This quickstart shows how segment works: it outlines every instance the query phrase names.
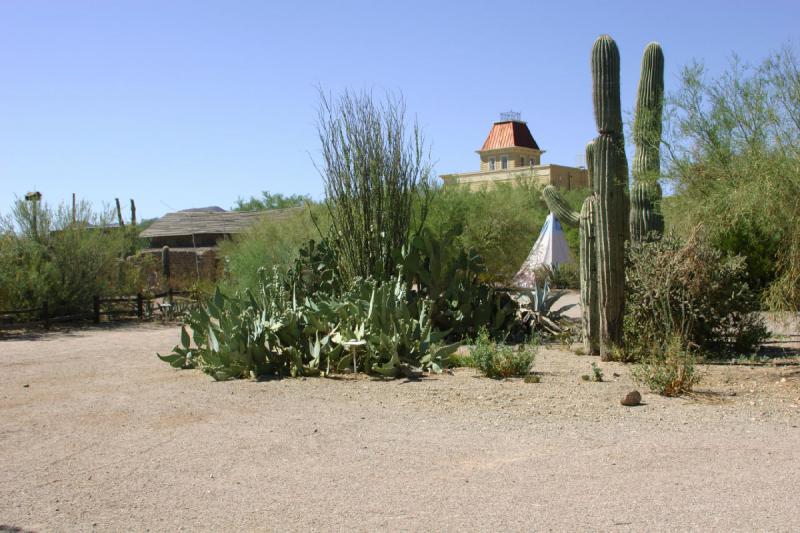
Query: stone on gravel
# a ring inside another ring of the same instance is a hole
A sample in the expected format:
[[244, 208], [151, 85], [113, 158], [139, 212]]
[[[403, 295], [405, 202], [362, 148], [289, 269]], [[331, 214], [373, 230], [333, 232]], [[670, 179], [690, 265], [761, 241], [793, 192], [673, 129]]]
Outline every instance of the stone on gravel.
[[623, 406], [638, 406], [641, 402], [641, 395], [638, 391], [634, 390], [626, 394], [624, 398], [620, 401]]

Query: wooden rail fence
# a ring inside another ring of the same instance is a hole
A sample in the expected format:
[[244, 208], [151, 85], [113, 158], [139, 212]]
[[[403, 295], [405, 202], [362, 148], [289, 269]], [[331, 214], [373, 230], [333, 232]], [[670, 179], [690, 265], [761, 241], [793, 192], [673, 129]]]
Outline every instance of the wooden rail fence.
[[[96, 295], [92, 297], [92, 311], [58, 315], [52, 313], [50, 303], [46, 300], [42, 302], [41, 307], [33, 308], [5, 310], [0, 310], [0, 329], [19, 329], [37, 326], [43, 326], [46, 330], [53, 323], [92, 319], [94, 323], [100, 323], [103, 316], [110, 317], [134, 316], [140, 320], [144, 320], [147, 309], [152, 310], [152, 303], [160, 299], [171, 305], [175, 297], [184, 297], [190, 295], [190, 291], [175, 291], [170, 290], [145, 297], [141, 292], [135, 295], [125, 296], [103, 297]], [[15, 320], [16, 317], [24, 317], [28, 320], [19, 321]], [[167, 307], [162, 303], [160, 307]]]

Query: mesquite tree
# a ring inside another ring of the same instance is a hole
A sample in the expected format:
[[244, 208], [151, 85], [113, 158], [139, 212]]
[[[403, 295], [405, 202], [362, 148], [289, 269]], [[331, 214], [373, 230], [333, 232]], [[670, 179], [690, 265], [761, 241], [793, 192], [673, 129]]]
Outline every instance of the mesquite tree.
[[[408, 242], [412, 227], [412, 210], [415, 202], [427, 188], [430, 165], [423, 138], [416, 122], [409, 126], [406, 121], [404, 100], [389, 95], [381, 102], [376, 102], [369, 92], [354, 93], [347, 91], [335, 101], [321, 93], [317, 127], [323, 157], [317, 165], [324, 182], [326, 204], [330, 214], [332, 227], [331, 241], [339, 260], [340, 274], [346, 279], [371, 276], [377, 279], [387, 279], [395, 273], [397, 253]], [[424, 221], [425, 208], [423, 204], [422, 217]]]

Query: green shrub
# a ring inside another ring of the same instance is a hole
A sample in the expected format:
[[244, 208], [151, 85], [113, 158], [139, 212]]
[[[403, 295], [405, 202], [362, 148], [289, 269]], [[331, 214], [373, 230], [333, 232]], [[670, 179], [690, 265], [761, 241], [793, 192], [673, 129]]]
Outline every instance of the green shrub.
[[62, 204], [56, 211], [43, 203], [18, 200], [13, 209], [13, 217], [7, 217], [2, 222], [0, 242], [0, 309], [38, 308], [45, 300], [50, 304], [50, 314], [68, 314], [84, 312], [91, 308], [93, 295], [133, 294], [146, 291], [146, 282], [136, 262], [125, 260], [143, 246], [135, 229], [129, 226], [122, 228], [108, 226], [114, 217], [111, 213], [95, 213], [87, 202], [80, 202], [76, 207], [76, 221], [72, 223], [72, 213]]
[[536, 350], [535, 345], [526, 345], [522, 344], [515, 346], [503, 344], [495, 344], [491, 339], [488, 332], [485, 328], [480, 330], [471, 351], [472, 360], [476, 368], [489, 378], [504, 378], [527, 375], [535, 358]]
[[[441, 236], [449, 232], [453, 233], [453, 243], [467, 249], [471, 249], [484, 258], [486, 270], [482, 277], [493, 282], [508, 284], [516, 273], [529, 253], [549, 212], [542, 198], [539, 186], [524, 181], [517, 185], [499, 184], [494, 188], [471, 191], [465, 187], [449, 186], [436, 189], [431, 196], [425, 226], [435, 235]], [[577, 228], [563, 226], [566, 238], [574, 255], [578, 257], [579, 239]], [[579, 209], [587, 190], [565, 191], [564, 196], [574, 208]]]
[[255, 289], [259, 281], [259, 268], [271, 270], [275, 267], [284, 272], [292, 267], [302, 246], [311, 239], [319, 238], [319, 231], [327, 232], [328, 224], [326, 211], [323, 205], [309, 204], [310, 208], [300, 210], [284, 218], [265, 218], [256, 224], [243, 234], [237, 236], [232, 240], [223, 242], [220, 248], [220, 254], [224, 259], [224, 269], [223, 286], [229, 293], [248, 288]]
[[630, 244], [628, 252], [628, 266], [626, 270], [627, 294], [625, 323], [626, 353], [621, 357], [634, 360], [644, 357], [654, 346], [663, 348], [675, 334], [704, 354], [751, 353], [768, 335], [764, 322], [759, 313], [759, 300], [747, 284], [747, 271], [743, 258], [725, 256], [705, 242], [698, 230], [685, 242], [669, 234], [660, 242]]
[[635, 380], [648, 386], [652, 391], [665, 396], [679, 396], [690, 391], [699, 379], [695, 371], [696, 358], [679, 334], [673, 334], [663, 346], [653, 346], [651, 352], [641, 362], [636, 364], [632, 370], [632, 374]]

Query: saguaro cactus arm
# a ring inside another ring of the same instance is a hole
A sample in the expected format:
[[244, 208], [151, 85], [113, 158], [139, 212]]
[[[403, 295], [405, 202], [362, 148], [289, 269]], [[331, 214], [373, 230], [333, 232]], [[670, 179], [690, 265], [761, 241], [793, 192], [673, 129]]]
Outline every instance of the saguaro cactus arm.
[[632, 132], [635, 149], [632, 171], [634, 180], [639, 180], [657, 177], [660, 171], [660, 149], [664, 92], [664, 56], [661, 47], [658, 43], [652, 42], [646, 47], [642, 60], [640, 81], [638, 87]]
[[578, 226], [580, 217], [580, 213], [573, 211], [554, 186], [548, 185], [543, 189], [542, 194], [543, 198], [549, 209], [563, 223], [572, 226]]

